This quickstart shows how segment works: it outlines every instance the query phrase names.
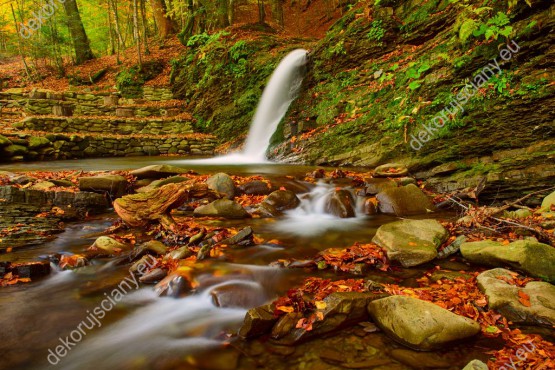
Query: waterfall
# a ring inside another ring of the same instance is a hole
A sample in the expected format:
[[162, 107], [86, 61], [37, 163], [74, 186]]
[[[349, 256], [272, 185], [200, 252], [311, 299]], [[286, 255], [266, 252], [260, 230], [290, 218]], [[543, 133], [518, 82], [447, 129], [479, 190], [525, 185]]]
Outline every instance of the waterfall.
[[280, 63], [273, 73], [264, 91], [254, 116], [243, 151], [241, 152], [219, 157], [197, 160], [187, 160], [182, 163], [191, 164], [230, 164], [263, 163], [267, 161], [266, 153], [270, 144], [270, 140], [287, 111], [291, 103], [298, 95], [306, 70], [307, 56], [308, 52], [303, 49], [297, 49], [288, 54]]
[[262, 162], [266, 160], [266, 152], [269, 146], [271, 138], [288, 109], [291, 103], [297, 96], [301, 86], [304, 75], [307, 58], [307, 51], [303, 49], [297, 49], [286, 56], [273, 73], [267, 86], [264, 91], [256, 111], [246, 142], [242, 155], [256, 162]]

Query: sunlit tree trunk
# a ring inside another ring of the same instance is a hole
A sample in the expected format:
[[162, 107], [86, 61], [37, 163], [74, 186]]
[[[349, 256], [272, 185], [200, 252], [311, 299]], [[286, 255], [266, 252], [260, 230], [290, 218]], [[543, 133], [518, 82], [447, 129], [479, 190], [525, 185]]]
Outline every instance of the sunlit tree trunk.
[[166, 38], [175, 32], [176, 28], [175, 24], [171, 18], [167, 14], [166, 4], [165, 4], [164, 0], [150, 0], [150, 3], [153, 10], [154, 18], [156, 22], [158, 29], [158, 33], [161, 38]]
[[94, 59], [94, 56], [90, 47], [90, 43], [84, 28], [76, 2], [76, 0], [66, 0], [63, 4], [68, 20], [68, 25], [75, 50], [76, 60], [76, 64], [81, 64], [88, 60]]
[[134, 40], [136, 44], [138, 57], [138, 61], [139, 69], [142, 70], [142, 64], [141, 43], [140, 34], [139, 23], [138, 16], [139, 18], [138, 9], [138, 0], [133, 0], [133, 30]]

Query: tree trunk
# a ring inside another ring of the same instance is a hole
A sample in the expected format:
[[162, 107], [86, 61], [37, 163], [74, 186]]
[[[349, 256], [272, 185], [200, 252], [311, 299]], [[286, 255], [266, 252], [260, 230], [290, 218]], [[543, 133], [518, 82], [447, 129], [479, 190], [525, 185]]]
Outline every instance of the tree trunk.
[[158, 221], [162, 221], [164, 225], [172, 225], [174, 222], [171, 216], [171, 210], [179, 207], [192, 198], [201, 198], [208, 197], [219, 198], [218, 194], [208, 188], [206, 184], [189, 181], [188, 182], [176, 184], [169, 184], [148, 192], [124, 196], [114, 201], [114, 209], [126, 224], [133, 227], [143, 227], [149, 223]]
[[259, 23], [264, 24], [266, 15], [264, 5], [264, 0], [258, 0], [258, 7], [259, 19]]
[[229, 0], [228, 12], [228, 16], [229, 24], [232, 25], [235, 23], [235, 4], [236, 4], [235, 0]]
[[272, 11], [274, 19], [279, 26], [283, 29], [284, 27], [284, 19], [283, 4], [283, 0], [272, 0]]
[[84, 28], [77, 5], [76, 0], [66, 0], [63, 4], [68, 20], [68, 25], [74, 46], [76, 57], [76, 64], [81, 64], [89, 60], [94, 59], [94, 56], [90, 47], [90, 43]]
[[229, 5], [228, 0], [218, 0], [217, 13], [218, 25], [220, 28], [224, 28], [229, 26], [230, 25], [228, 15], [229, 9]]
[[139, 25], [138, 16], [139, 18], [138, 9], [138, 5], [137, 0], [133, 0], [133, 34], [137, 49], [138, 59], [139, 70], [142, 70], [142, 61], [141, 46], [141, 42]]
[[159, 37], [164, 39], [168, 37], [175, 32], [176, 27], [172, 19], [166, 14], [167, 12], [166, 6], [164, 0], [150, 0], [150, 3], [153, 10], [153, 14], [158, 28]]

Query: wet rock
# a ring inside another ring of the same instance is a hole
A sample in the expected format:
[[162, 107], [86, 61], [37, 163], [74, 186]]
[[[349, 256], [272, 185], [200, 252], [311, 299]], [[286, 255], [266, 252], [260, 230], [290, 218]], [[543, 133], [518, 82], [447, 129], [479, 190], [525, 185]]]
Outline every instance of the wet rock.
[[224, 240], [219, 243], [230, 246], [249, 246], [254, 245], [253, 236], [253, 229], [249, 226], [242, 229], [236, 234], [231, 237]]
[[275, 323], [277, 322], [278, 318], [274, 316], [274, 305], [269, 304], [253, 308], [246, 313], [243, 324], [239, 331], [239, 336], [243, 338], [248, 339], [263, 335], [270, 332]]
[[281, 344], [291, 345], [315, 336], [319, 336], [323, 334], [332, 332], [360, 322], [368, 320], [369, 317], [367, 309], [368, 303], [385, 297], [385, 294], [369, 292], [336, 292], [331, 294], [323, 300], [324, 304], [322, 309], [318, 310], [322, 313], [323, 319], [313, 323], [313, 328], [310, 332], [296, 326], [297, 322], [303, 316], [298, 317], [291, 315], [282, 317], [272, 330], [272, 337], [278, 339]]
[[430, 211], [434, 211], [435, 207], [431, 201], [418, 187], [413, 184], [400, 187], [387, 189], [377, 194], [377, 198], [379, 203], [379, 208], [382, 213], [390, 214], [394, 214], [398, 216], [403, 216], [419, 214], [424, 214]]
[[467, 364], [462, 370], [487, 370], [489, 369], [487, 365], [481, 361], [479, 360], [473, 360]]
[[167, 276], [168, 272], [166, 269], [158, 268], [151, 269], [153, 270], [147, 272], [139, 278], [140, 283], [151, 284], [155, 284], [159, 282]]
[[217, 173], [206, 180], [206, 184], [208, 185], [208, 188], [217, 192], [225, 195], [229, 199], [233, 199], [235, 195], [235, 185], [233, 181], [230, 176], [224, 173]]
[[147, 254], [142, 257], [138, 260], [129, 268], [129, 272], [132, 273], [137, 273], [142, 274], [150, 267], [155, 266], [157, 261], [156, 260], [153, 256]]
[[6, 274], [11, 271], [9, 270], [12, 262], [5, 261], [0, 261], [0, 276], [2, 276]]
[[433, 350], [456, 341], [472, 337], [480, 332], [480, 325], [472, 320], [455, 314], [432, 303], [407, 296], [392, 296], [371, 302], [368, 306], [368, 310], [375, 323], [389, 336], [395, 340], [412, 348], [420, 350]]
[[463, 257], [471, 262], [496, 267], [510, 266], [532, 276], [541, 278], [550, 282], [555, 282], [555, 249], [549, 245], [530, 240], [519, 240], [504, 246], [501, 242], [487, 240], [475, 242], [465, 243], [461, 245], [460, 250]]
[[7, 267], [8, 272], [11, 272], [21, 278], [29, 278], [34, 279], [38, 278], [43, 277], [50, 274], [51, 268], [49, 261], [39, 261], [37, 262], [19, 263], [15, 263], [8, 266]]
[[121, 243], [114, 239], [106, 236], [98, 237], [92, 246], [98, 249], [111, 255], [114, 254], [118, 254], [125, 250], [129, 250], [130, 247], [122, 243]]
[[188, 170], [178, 167], [170, 165], [151, 165], [132, 171], [131, 170], [131, 174], [139, 179], [160, 179], [168, 177], [187, 173]]
[[370, 216], [374, 215], [378, 213], [376, 206], [373, 200], [373, 198], [367, 198], [364, 200], [363, 207], [363, 213], [368, 216]]
[[193, 255], [194, 253], [190, 250], [188, 246], [183, 246], [168, 253], [164, 258], [165, 260], [169, 258], [174, 259], [184, 259], [189, 257]]
[[460, 235], [451, 243], [441, 250], [438, 254], [437, 258], [440, 259], [444, 259], [456, 253], [460, 250], [460, 246], [464, 243], [465, 243], [467, 239], [465, 235]]
[[396, 188], [399, 186], [396, 182], [389, 179], [381, 178], [370, 178], [366, 180], [366, 190], [365, 188], [366, 195], [375, 195], [387, 189]]
[[376, 168], [373, 175], [375, 177], [402, 177], [408, 175], [408, 170], [406, 166], [402, 164], [394, 163], [386, 163], [388, 164], [381, 165]]
[[294, 192], [287, 190], [277, 190], [268, 195], [264, 201], [260, 205], [258, 211], [263, 215], [269, 217], [273, 217], [281, 215], [284, 211], [296, 208], [300, 203], [299, 199]]
[[378, 229], [372, 241], [386, 250], [387, 255], [390, 260], [399, 262], [405, 267], [410, 267], [419, 265], [433, 260], [438, 254], [437, 249], [442, 243], [446, 241], [449, 235], [447, 230], [436, 220], [402, 220], [383, 225]]
[[265, 182], [260, 180], [254, 180], [246, 183], [240, 186], [239, 189], [243, 194], [252, 195], [266, 195], [270, 194], [271, 190], [271, 188], [268, 183]]
[[177, 274], [173, 274], [165, 277], [154, 287], [154, 291], [160, 296], [172, 297], [173, 298], [178, 298], [182, 297], [188, 293], [192, 290], [192, 285], [186, 277]]
[[86, 177], [79, 178], [79, 189], [82, 191], [87, 191], [99, 193], [106, 193], [110, 194], [114, 198], [118, 198], [124, 195], [126, 192], [128, 184], [127, 180], [125, 177], [118, 175], [100, 175], [102, 176]]
[[251, 215], [239, 204], [231, 200], [227, 199], [219, 199], [207, 205], [202, 206], [198, 207], [194, 210], [194, 216], [201, 217], [207, 216], [214, 217], [221, 217], [231, 219], [238, 219], [247, 218]]
[[342, 218], [350, 218], [355, 217], [355, 209], [354, 200], [352, 195], [349, 191], [345, 190], [337, 190], [326, 200], [325, 211], [326, 213]]
[[[483, 272], [477, 278], [478, 287], [487, 296], [489, 308], [497, 311], [514, 323], [518, 323], [536, 325], [543, 325], [549, 327], [555, 326], [555, 286], [545, 282], [530, 282], [523, 288], [507, 283], [514, 278], [514, 273], [505, 269], [498, 268]], [[526, 294], [529, 298], [530, 303], [529, 307], [523, 304], [519, 299], [519, 292]]]
[[238, 282], [229, 283], [216, 287], [211, 290], [211, 295], [216, 306], [221, 307], [230, 307], [247, 308], [259, 306], [268, 300], [268, 298], [263, 288], [257, 283], [250, 281], [242, 281]]
[[[238, 368], [239, 364], [240, 352], [233, 348], [219, 348], [217, 355], [208, 355], [205, 353], [195, 354], [188, 357], [188, 362], [195, 367], [193, 369], [206, 370], [234, 370]], [[191, 368], [189, 367], [184, 367], [180, 364], [176, 368]]]
[[166, 254], [168, 247], [163, 243], [156, 240], [150, 240], [136, 247], [132, 252], [130, 256], [130, 260], [135, 260], [147, 254], [162, 255]]

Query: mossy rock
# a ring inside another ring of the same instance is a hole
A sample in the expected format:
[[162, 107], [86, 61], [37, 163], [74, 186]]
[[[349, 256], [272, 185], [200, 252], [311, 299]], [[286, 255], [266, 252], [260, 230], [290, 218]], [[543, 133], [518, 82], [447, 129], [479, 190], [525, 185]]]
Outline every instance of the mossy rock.
[[50, 140], [44, 137], [37, 137], [33, 136], [29, 138], [29, 143], [28, 145], [30, 149], [35, 149], [47, 146], [51, 144]]
[[8, 157], [12, 157], [23, 156], [27, 154], [28, 152], [28, 148], [20, 145], [9, 145], [3, 149], [5, 153], [6, 153]]
[[12, 142], [7, 137], [0, 135], [0, 147], [2, 147], [12, 145]]

